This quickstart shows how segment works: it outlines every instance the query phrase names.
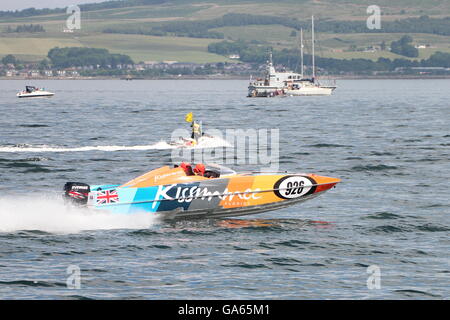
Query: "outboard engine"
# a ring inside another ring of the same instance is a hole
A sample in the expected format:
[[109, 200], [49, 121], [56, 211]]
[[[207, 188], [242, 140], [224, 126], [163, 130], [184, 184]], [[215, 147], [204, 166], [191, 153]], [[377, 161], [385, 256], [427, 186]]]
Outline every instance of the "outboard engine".
[[64, 186], [64, 193], [63, 198], [67, 201], [69, 201], [77, 205], [84, 205], [87, 203], [90, 190], [90, 186], [88, 184], [76, 182], [67, 182]]

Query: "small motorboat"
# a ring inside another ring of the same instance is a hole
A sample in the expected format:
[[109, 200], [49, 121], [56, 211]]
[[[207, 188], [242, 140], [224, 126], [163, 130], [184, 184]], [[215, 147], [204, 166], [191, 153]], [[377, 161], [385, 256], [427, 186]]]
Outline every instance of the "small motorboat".
[[17, 97], [20, 98], [42, 97], [50, 97], [54, 95], [54, 93], [47, 91], [42, 88], [38, 88], [33, 86], [26, 86], [26, 89], [18, 93], [17, 92]]
[[340, 179], [311, 174], [293, 173], [264, 173], [260, 172], [238, 173], [229, 168], [217, 164], [204, 165], [198, 164], [192, 171], [192, 166], [184, 163], [175, 167], [164, 166], [146, 173], [126, 183], [119, 185], [91, 185], [75, 182], [67, 182], [64, 187], [64, 198], [71, 203], [97, 209], [126, 214], [142, 212], [157, 214], [164, 218], [172, 219], [181, 218], [212, 218], [248, 215], [287, 207], [314, 198], [335, 186]]

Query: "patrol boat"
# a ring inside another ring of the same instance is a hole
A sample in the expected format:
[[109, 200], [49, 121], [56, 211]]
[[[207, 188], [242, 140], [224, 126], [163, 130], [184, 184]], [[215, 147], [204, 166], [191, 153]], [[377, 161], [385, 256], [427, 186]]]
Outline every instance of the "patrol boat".
[[312, 73], [311, 78], [305, 78], [304, 75], [303, 48], [303, 29], [300, 30], [300, 47], [301, 73], [297, 73], [290, 71], [286, 71], [280, 72], [275, 70], [272, 59], [272, 53], [269, 54], [269, 60], [267, 63], [266, 70], [264, 78], [259, 78], [254, 81], [251, 78], [248, 90], [248, 97], [265, 97], [288, 96], [322, 96], [331, 95], [336, 88], [335, 82], [328, 85], [322, 84], [316, 79], [315, 64], [315, 58], [314, 21], [314, 17], [312, 17]]

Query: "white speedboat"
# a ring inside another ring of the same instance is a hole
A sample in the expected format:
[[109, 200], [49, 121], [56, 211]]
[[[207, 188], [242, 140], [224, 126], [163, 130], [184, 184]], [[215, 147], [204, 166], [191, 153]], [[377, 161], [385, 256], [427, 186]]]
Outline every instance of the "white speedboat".
[[18, 93], [17, 92], [17, 97], [20, 98], [42, 97], [50, 97], [54, 95], [54, 93], [47, 91], [42, 88], [38, 88], [33, 86], [26, 86], [26, 89]]

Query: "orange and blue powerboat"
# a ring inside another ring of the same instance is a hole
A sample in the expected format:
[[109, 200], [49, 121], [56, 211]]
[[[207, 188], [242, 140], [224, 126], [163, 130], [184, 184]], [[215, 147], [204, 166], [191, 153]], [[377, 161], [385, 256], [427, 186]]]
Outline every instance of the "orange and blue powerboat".
[[340, 179], [313, 174], [293, 173], [273, 173], [255, 172], [239, 173], [224, 166], [213, 164], [208, 165], [198, 164], [195, 168], [183, 162], [180, 166], [164, 166], [146, 173], [121, 185], [92, 185], [75, 182], [67, 182], [64, 187], [64, 197], [71, 202], [77, 204], [100, 210], [107, 210], [114, 213], [130, 214], [140, 212], [147, 212], [160, 215], [164, 218], [206, 218], [227, 217], [249, 215], [288, 207], [316, 197], [329, 190], [339, 183]]

